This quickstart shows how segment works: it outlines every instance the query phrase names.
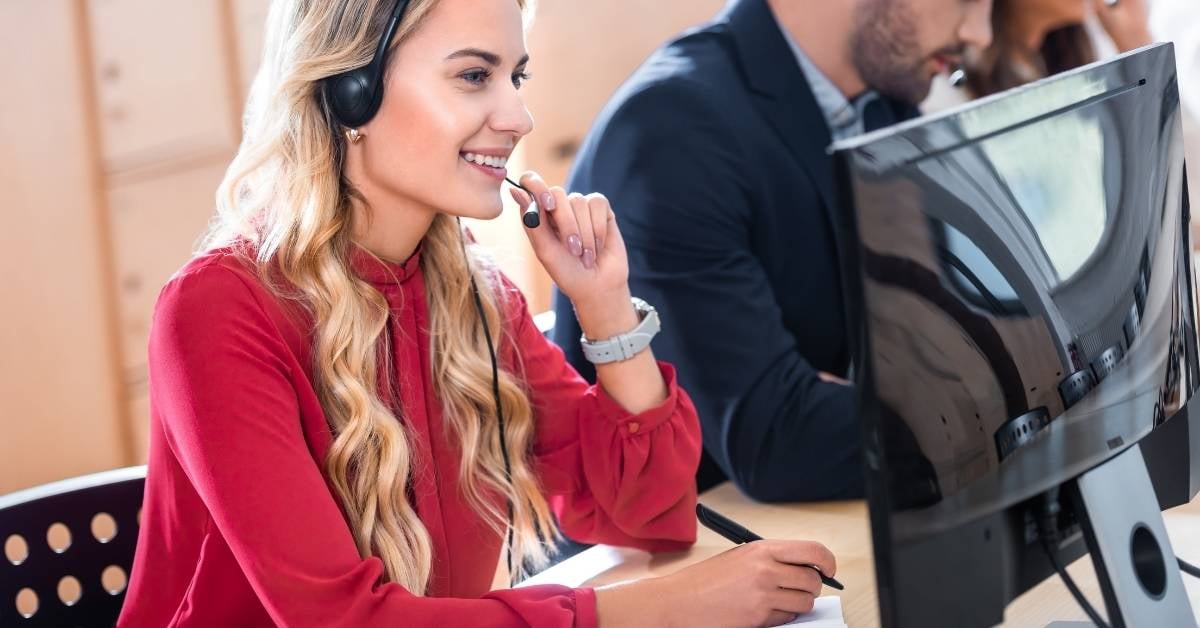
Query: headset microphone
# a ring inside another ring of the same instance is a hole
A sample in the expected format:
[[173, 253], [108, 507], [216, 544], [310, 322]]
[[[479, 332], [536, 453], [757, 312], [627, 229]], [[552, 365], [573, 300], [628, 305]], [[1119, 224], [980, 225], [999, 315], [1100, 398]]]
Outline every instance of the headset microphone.
[[956, 88], [964, 85], [967, 77], [966, 71], [963, 67], [959, 66], [952, 71], [948, 78], [950, 85]]
[[538, 205], [534, 196], [527, 188], [505, 176], [505, 181], [514, 186], [522, 190], [531, 197], [530, 205], [522, 212], [522, 222], [528, 228], [535, 228], [539, 226], [540, 222], [540, 217]]

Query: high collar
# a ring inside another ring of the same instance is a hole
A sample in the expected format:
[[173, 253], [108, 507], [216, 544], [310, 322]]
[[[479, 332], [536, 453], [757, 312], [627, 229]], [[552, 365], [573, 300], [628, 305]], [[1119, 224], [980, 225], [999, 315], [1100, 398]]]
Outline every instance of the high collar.
[[407, 282], [420, 273], [420, 260], [422, 245], [419, 245], [412, 255], [403, 263], [392, 262], [384, 260], [357, 244], [352, 244], [349, 253], [351, 267], [358, 276], [377, 287], [396, 286]]

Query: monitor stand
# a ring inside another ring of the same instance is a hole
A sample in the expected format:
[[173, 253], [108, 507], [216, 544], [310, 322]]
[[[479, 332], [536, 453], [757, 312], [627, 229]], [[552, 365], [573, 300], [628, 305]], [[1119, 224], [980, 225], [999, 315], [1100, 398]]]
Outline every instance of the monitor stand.
[[1156, 495], [1139, 446], [1135, 445], [1077, 478], [1074, 504], [1103, 594], [1109, 625], [1115, 628], [1150, 626], [1195, 626], [1196, 622], [1164, 524]]

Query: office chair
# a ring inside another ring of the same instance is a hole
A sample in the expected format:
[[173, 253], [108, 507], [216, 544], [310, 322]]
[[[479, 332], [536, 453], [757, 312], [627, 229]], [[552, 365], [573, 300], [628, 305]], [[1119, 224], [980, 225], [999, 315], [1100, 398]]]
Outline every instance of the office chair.
[[0, 496], [0, 539], [5, 545], [0, 562], [0, 626], [113, 626], [120, 612], [133, 561], [139, 526], [146, 466], [137, 466], [82, 476]]

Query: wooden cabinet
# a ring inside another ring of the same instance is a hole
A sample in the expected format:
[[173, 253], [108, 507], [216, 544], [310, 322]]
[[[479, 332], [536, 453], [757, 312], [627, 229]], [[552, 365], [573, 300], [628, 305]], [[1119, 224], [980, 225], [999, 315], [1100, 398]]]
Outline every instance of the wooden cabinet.
[[232, 155], [216, 157], [206, 164], [140, 181], [111, 187], [108, 192], [110, 222], [113, 247], [118, 309], [118, 325], [126, 385], [135, 385], [144, 378], [148, 335], [153, 307], [161, 287], [191, 256], [215, 211], [215, 192]]
[[96, 103], [105, 169], [112, 173], [147, 167], [160, 167], [176, 160], [229, 152], [236, 144], [238, 136], [238, 117], [235, 94], [234, 61], [230, 50], [226, 7], [221, 0], [189, 0], [185, 2], [164, 2], [160, 0], [88, 0], [86, 7], [92, 47], [92, 69], [95, 79]]
[[89, 124], [86, 48], [83, 42], [79, 5], [65, 0], [7, 0], [0, 2], [0, 36], [8, 53], [0, 57], [0, 69], [6, 93], [0, 115], [0, 189], [4, 189], [3, 227], [0, 231], [0, 264], [5, 269], [0, 326], [0, 431], [0, 494], [65, 477], [117, 467], [128, 462], [113, 336], [108, 262], [96, 145]]

